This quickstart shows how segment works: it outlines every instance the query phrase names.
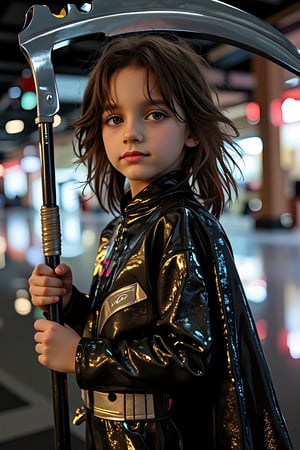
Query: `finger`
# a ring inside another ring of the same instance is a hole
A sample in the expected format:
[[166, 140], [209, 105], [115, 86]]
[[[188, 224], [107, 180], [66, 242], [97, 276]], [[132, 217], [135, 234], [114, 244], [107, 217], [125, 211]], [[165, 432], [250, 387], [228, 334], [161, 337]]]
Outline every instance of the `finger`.
[[41, 280], [33, 281], [32, 282], [29, 287], [29, 291], [32, 299], [32, 302], [38, 306], [42, 305], [46, 305], [50, 303], [56, 303], [60, 297], [66, 295], [66, 288], [61, 285], [61, 281], [53, 283], [49, 283], [50, 285], [46, 286], [44, 285], [48, 283], [44, 280], [41, 286]]
[[45, 288], [45, 289], [49, 287], [61, 287], [63, 286], [63, 282], [53, 271], [54, 275], [33, 275], [28, 279], [29, 283], [32, 288], [37, 287]]
[[42, 341], [42, 333], [38, 332], [36, 333], [35, 333], [33, 337], [35, 342], [37, 343], [41, 343]]
[[63, 264], [59, 264], [55, 269], [55, 273], [59, 276], [69, 276], [71, 274], [71, 270], [69, 266], [68, 265], [61, 263]]
[[49, 275], [54, 274], [54, 270], [51, 267], [44, 263], [39, 263], [41, 264], [37, 264], [32, 272], [38, 275]]
[[45, 345], [47, 344], [49, 340], [48, 333], [40, 331], [39, 331], [35, 333], [33, 337], [34, 341], [37, 343]]
[[49, 321], [45, 319], [37, 319], [34, 323], [34, 329], [38, 332], [43, 332], [47, 330], [48, 326], [47, 326], [50, 321]]
[[46, 355], [40, 354], [38, 356], [38, 362], [42, 365], [47, 367], [48, 365], [48, 361], [46, 357], [44, 356]]
[[53, 300], [53, 297], [58, 297], [62, 296], [66, 294], [66, 288], [65, 288], [61, 286], [46, 286], [48, 287], [42, 286], [32, 285], [29, 290], [32, 297], [37, 296], [35, 297], [40, 297], [46, 299]]
[[49, 276], [55, 276], [54, 270], [49, 266], [45, 264], [40, 264], [36, 265], [32, 272], [31, 279], [32, 277]]
[[41, 354], [43, 353], [43, 347], [41, 343], [37, 343], [35, 346], [35, 349], [36, 353]]

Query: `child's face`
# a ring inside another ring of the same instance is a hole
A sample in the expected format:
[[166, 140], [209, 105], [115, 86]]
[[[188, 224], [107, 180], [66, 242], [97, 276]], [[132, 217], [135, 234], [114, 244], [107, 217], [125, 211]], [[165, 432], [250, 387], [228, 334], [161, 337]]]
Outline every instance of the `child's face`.
[[[112, 77], [110, 86], [112, 99], [116, 105], [113, 112], [109, 109], [104, 113], [102, 118], [103, 126], [102, 130], [104, 144], [108, 158], [112, 165], [128, 179], [133, 196], [158, 177], [170, 171], [180, 168], [183, 157], [183, 151], [184, 145], [191, 147], [196, 145], [195, 141], [190, 135], [187, 125], [180, 121], [176, 117], [164, 103], [159, 88], [154, 84], [155, 78], [151, 84], [151, 96], [156, 103], [149, 102], [146, 93], [146, 80], [147, 74], [144, 68], [129, 66], [115, 73]], [[178, 114], [183, 118], [183, 111], [175, 104]]]

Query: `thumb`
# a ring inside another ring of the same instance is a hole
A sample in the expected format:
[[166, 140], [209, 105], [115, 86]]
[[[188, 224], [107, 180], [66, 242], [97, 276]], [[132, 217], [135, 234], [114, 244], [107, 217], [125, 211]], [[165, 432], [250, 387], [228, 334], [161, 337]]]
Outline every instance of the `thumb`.
[[55, 268], [55, 272], [59, 277], [68, 278], [72, 278], [72, 274], [71, 270], [69, 266], [65, 264], [60, 264]]

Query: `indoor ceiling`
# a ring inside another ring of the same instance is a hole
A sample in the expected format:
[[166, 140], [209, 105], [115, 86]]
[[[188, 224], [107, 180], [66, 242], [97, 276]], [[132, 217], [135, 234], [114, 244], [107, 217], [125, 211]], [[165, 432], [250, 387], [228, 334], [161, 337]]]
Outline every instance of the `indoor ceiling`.
[[[0, 162], [15, 157], [16, 148], [32, 141], [37, 140], [35, 120], [36, 110], [26, 111], [20, 109], [19, 99], [11, 100], [8, 95], [8, 89], [15, 85], [29, 84], [30, 79], [26, 79], [26, 70], [29, 66], [20, 50], [18, 42], [18, 35], [24, 24], [26, 12], [32, 5], [41, 4], [47, 4], [53, 13], [57, 14], [69, 2], [64, 1], [48, 2], [11, 0], [1, 3], [0, 14], [0, 156]], [[250, 100], [254, 84], [251, 71], [250, 56], [248, 52], [220, 43], [215, 43], [204, 41], [202, 47], [207, 58], [214, 68], [214, 72], [218, 74], [218, 82], [222, 88], [223, 102], [225, 106], [229, 106]], [[270, 22], [283, 33], [293, 37], [300, 35], [300, 1], [286, 0], [233, 0], [225, 2]], [[55, 52], [54, 63], [56, 74], [60, 74], [62, 86], [62, 92], [67, 95], [66, 86], [73, 87], [67, 78], [67, 85], [65, 76], [72, 76], [72, 80], [76, 80], [78, 76], [87, 76], [87, 62], [97, 45], [97, 39], [86, 41], [82, 41], [70, 48]], [[67, 125], [74, 116], [74, 111], [78, 106], [78, 97], [73, 98], [66, 95], [60, 98], [60, 111], [65, 119], [63, 123]], [[24, 119], [25, 129], [23, 133], [8, 135], [5, 130], [5, 123], [9, 120], [15, 118]], [[80, 1], [69, 1], [79, 7], [86, 2]], [[299, 47], [300, 43], [297, 36], [295, 44]]]

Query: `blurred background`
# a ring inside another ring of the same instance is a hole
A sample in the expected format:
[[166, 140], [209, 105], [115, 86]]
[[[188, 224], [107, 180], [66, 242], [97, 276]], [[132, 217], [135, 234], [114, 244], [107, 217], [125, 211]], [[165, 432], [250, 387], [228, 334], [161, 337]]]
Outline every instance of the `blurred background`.
[[[243, 153], [243, 160], [239, 161], [244, 177], [236, 175], [240, 190], [239, 200], [223, 215], [222, 222], [232, 242], [237, 264], [273, 376], [279, 399], [296, 449], [300, 449], [300, 434], [298, 424], [300, 397], [300, 171], [300, 89], [299, 78], [278, 66], [248, 52], [223, 43], [202, 40], [201, 52], [210, 64], [209, 76], [217, 88], [220, 102], [225, 112], [233, 119], [240, 131], [239, 143]], [[40, 211], [42, 196], [38, 129], [36, 123], [36, 98], [32, 74], [18, 44], [18, 35], [24, 25], [26, 12], [33, 5], [46, 3], [54, 14], [59, 14], [66, 2], [36, 2], [11, 0], [0, 5], [0, 281], [0, 398], [0, 450], [54, 449], [51, 395], [51, 381], [49, 371], [37, 363], [34, 351], [32, 324], [39, 314], [30, 304], [27, 280], [35, 264], [43, 261], [41, 246]], [[53, 57], [61, 108], [54, 119], [54, 137], [57, 195], [61, 216], [62, 238], [62, 260], [73, 267], [77, 286], [84, 291], [88, 291], [100, 231], [111, 217], [101, 211], [89, 191], [83, 198], [81, 184], [86, 175], [83, 168], [75, 168], [72, 144], [74, 136], [70, 123], [79, 115], [81, 99], [91, 64], [96, 56], [101, 34], [56, 50]], [[284, 34], [296, 47], [300, 48], [300, 2], [284, 0], [241, 0], [228, 3], [267, 21]], [[69, 376], [70, 415], [81, 402], [74, 378]], [[82, 449], [83, 428], [72, 426], [72, 450]], [[72, 1], [82, 11], [90, 4]]]

